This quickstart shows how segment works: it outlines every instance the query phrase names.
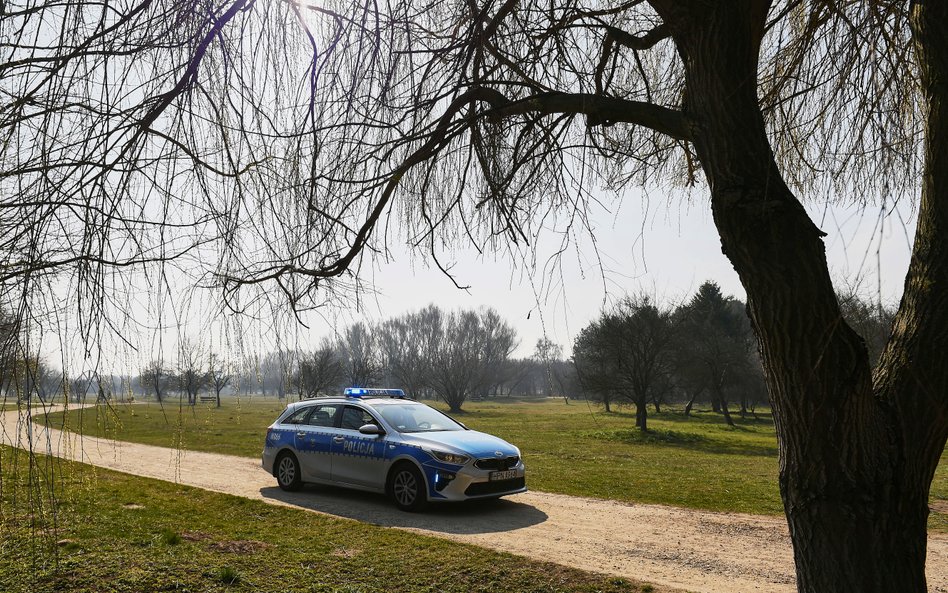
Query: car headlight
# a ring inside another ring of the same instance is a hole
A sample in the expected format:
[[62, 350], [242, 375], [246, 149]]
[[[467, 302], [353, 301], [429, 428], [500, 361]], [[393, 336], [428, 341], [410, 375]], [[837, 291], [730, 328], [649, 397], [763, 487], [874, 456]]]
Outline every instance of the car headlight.
[[428, 453], [441, 462], [453, 464], [462, 465], [468, 462], [470, 458], [468, 456], [434, 450], [428, 450]]

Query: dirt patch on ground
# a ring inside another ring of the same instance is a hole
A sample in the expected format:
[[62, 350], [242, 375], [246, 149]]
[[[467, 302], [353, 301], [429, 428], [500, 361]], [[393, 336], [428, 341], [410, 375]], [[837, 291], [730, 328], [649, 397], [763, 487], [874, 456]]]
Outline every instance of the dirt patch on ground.
[[331, 555], [336, 557], [350, 559], [348, 558], [353, 558], [361, 554], [361, 550], [357, 549], [340, 547], [342, 548], [337, 548], [331, 552]]
[[272, 545], [264, 542], [249, 540], [233, 540], [229, 541], [213, 542], [209, 547], [217, 551], [245, 555], [252, 554], [264, 549], [272, 547]]
[[[75, 459], [110, 469], [264, 501], [460, 541], [585, 570], [605, 573], [699, 593], [792, 593], [795, 589], [794, 567], [786, 523], [784, 518], [698, 511], [653, 505], [631, 504], [537, 492], [521, 494], [494, 503], [435, 506], [424, 514], [402, 513], [380, 496], [328, 488], [308, 488], [296, 493], [286, 493], [276, 488], [274, 479], [260, 468], [260, 460], [162, 448], [66, 434], [34, 425], [32, 442], [44, 444], [39, 452]], [[930, 592], [948, 593], [948, 537], [940, 534], [929, 535], [927, 572]], [[21, 447], [26, 439], [16, 435], [16, 411], [0, 418], [3, 442]], [[237, 553], [253, 553], [261, 542], [219, 542]], [[948, 512], [948, 501], [938, 501], [932, 505], [937, 512]], [[355, 554], [359, 551], [340, 549], [339, 554]]]

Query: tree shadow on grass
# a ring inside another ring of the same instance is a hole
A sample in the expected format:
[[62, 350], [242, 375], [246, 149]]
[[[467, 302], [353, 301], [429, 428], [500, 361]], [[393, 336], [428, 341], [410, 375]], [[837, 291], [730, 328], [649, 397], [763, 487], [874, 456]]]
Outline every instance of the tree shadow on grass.
[[[693, 409], [690, 416], [685, 416], [681, 410], [665, 408], [660, 414], [650, 410], [648, 415], [649, 421], [659, 420], [684, 425], [725, 426], [725, 419], [722, 413], [706, 409], [697, 408]], [[739, 428], [754, 426], [767, 427], [774, 427], [773, 413], [769, 411], [760, 411], [749, 413], [746, 417], [741, 417], [739, 412], [732, 410], [731, 415], [733, 420]], [[610, 413], [601, 412], [602, 414], [615, 418], [627, 418], [635, 421], [636, 415], [634, 408], [626, 406], [614, 408]]]
[[260, 493], [265, 500], [382, 526], [391, 527], [420, 529], [439, 533], [471, 535], [510, 531], [542, 523], [548, 518], [546, 514], [533, 506], [517, 501], [517, 496], [496, 500], [484, 500], [459, 503], [441, 503], [431, 504], [426, 511], [419, 513], [407, 513], [398, 509], [383, 495], [328, 486], [316, 486], [308, 485], [298, 492], [285, 492], [276, 487], [261, 488]]
[[698, 452], [717, 454], [761, 456], [777, 456], [778, 452], [775, 442], [773, 446], [748, 443], [733, 443], [720, 440], [694, 433], [662, 429], [651, 429], [646, 432], [635, 429], [614, 429], [610, 430], [587, 431], [580, 434], [584, 437], [635, 445], [652, 445], [676, 447]]

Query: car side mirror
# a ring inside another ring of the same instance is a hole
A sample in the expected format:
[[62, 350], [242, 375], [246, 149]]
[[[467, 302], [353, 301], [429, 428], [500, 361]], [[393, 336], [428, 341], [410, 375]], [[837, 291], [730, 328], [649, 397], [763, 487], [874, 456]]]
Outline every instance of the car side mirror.
[[371, 424], [366, 424], [360, 427], [359, 430], [360, 433], [366, 435], [382, 435], [386, 433], [379, 426], [369, 423]]

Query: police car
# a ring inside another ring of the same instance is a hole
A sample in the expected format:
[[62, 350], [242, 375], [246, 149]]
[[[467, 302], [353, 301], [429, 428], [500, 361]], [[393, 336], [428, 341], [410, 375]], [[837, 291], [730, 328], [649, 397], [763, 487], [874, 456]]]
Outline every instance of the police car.
[[268, 429], [262, 457], [262, 467], [275, 477], [280, 488], [290, 491], [299, 489], [304, 483], [328, 484], [387, 494], [401, 510], [418, 511], [431, 502], [493, 498], [525, 491], [525, 469], [518, 448], [497, 437], [471, 430], [438, 410], [408, 398], [401, 389], [348, 388], [344, 397], [323, 397], [290, 404]]

